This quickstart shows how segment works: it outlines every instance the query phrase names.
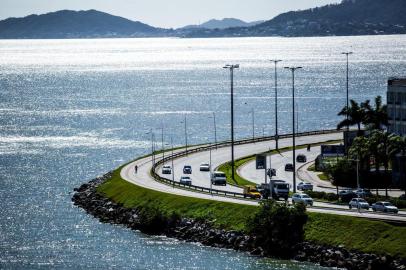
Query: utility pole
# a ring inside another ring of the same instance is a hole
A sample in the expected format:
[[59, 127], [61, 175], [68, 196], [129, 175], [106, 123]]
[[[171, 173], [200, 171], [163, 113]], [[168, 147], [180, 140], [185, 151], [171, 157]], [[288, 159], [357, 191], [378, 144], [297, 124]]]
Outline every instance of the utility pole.
[[231, 161], [232, 179], [233, 181], [235, 180], [234, 171], [234, 103], [233, 96], [234, 92], [233, 79], [233, 73], [234, 69], [238, 69], [239, 68], [239, 64], [232, 64], [234, 65], [227, 64], [229, 65], [226, 65], [222, 68], [229, 69], [230, 71], [230, 85], [231, 95], [230, 93], [231, 101], [231, 156], [232, 160]]
[[296, 163], [295, 144], [295, 97], [295, 71], [302, 68], [303, 67], [285, 67], [285, 69], [287, 69], [291, 71], [292, 73], [292, 131], [293, 151], [293, 191], [295, 194], [296, 190]]
[[277, 96], [277, 63], [283, 61], [281, 60], [269, 60], [274, 63], [275, 67], [274, 72], [274, 83], [275, 83], [274, 87], [275, 105], [275, 145], [276, 149], [280, 149], [278, 147], [279, 134], [278, 136], [278, 117]]
[[[346, 105], [347, 111], [346, 118], [348, 122], [349, 113], [348, 115], [349, 103], [349, 55], [353, 54], [353, 52], [342, 52], [343, 55], [346, 55]], [[347, 131], [349, 131], [349, 126], [347, 123]]]

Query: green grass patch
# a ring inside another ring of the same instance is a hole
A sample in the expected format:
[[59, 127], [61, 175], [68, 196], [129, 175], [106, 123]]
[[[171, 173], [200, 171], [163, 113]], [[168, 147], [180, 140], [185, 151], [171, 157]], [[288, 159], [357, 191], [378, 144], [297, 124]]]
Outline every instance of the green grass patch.
[[168, 214], [175, 212], [184, 217], [211, 220], [218, 227], [233, 230], [239, 230], [244, 231], [246, 219], [254, 214], [256, 210], [255, 206], [237, 204], [214, 201], [182, 196], [178, 196], [161, 192], [151, 190], [137, 186], [126, 181], [121, 178], [119, 173], [121, 169], [117, 169], [113, 174], [112, 178], [98, 187], [98, 191], [118, 203], [122, 203], [126, 207], [131, 208], [156, 207]]
[[330, 179], [328, 175], [323, 172], [316, 175], [318, 176], [320, 180], [327, 181], [331, 180]]
[[309, 213], [309, 219], [305, 229], [305, 239], [311, 241], [336, 246], [343, 245], [348, 249], [354, 249], [369, 253], [382, 254], [386, 253], [395, 256], [406, 258], [406, 227], [396, 226], [379, 221], [374, 221], [346, 216], [342, 216], [316, 213]]
[[[256, 183], [250, 181], [244, 178], [237, 174], [237, 169], [241, 166], [248, 162], [252, 161], [256, 159], [256, 155], [245, 156], [239, 159], [235, 160], [234, 165], [234, 174], [235, 178], [233, 182], [232, 175], [231, 162], [227, 162], [219, 166], [217, 170], [224, 172], [226, 176], [228, 184], [231, 184], [240, 186], [249, 185], [256, 185]], [[274, 150], [268, 151], [263, 152], [263, 154], [270, 154], [272, 155], [284, 152], [290, 151], [294, 148], [291, 145], [290, 147], [280, 148], [279, 151]], [[330, 140], [328, 141], [319, 143], [311, 144], [312, 147], [317, 146], [324, 144], [333, 144], [343, 141], [341, 140]], [[296, 149], [301, 149], [306, 148], [308, 144], [304, 144], [296, 146]]]
[[[98, 187], [98, 191], [116, 202], [121, 203], [126, 207], [148, 208], [157, 207], [164, 212], [169, 214], [175, 212], [184, 217], [209, 220], [217, 227], [232, 230], [247, 231], [247, 221], [252, 218], [259, 209], [255, 206], [236, 204], [174, 195], [160, 192], [140, 187], [123, 180], [120, 176], [121, 167], [114, 171], [112, 178]], [[378, 221], [371, 220], [360, 218], [308, 212], [309, 219], [305, 227], [305, 239], [311, 241], [322, 244], [335, 245], [343, 245], [349, 249], [355, 249], [364, 252], [369, 252], [379, 254], [387, 253], [393, 256], [398, 256], [406, 258], [406, 227], [397, 226]]]
[[310, 171], [316, 172], [314, 171], [316, 171], [314, 162], [313, 164], [309, 166], [307, 170]]

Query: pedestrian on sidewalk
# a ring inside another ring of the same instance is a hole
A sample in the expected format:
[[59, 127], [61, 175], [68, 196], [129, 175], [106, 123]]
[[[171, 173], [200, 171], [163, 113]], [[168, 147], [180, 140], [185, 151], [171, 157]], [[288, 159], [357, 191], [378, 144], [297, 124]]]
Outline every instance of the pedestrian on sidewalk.
[[311, 145], [309, 143], [307, 146], [307, 151], [309, 152], [311, 148]]
[[135, 174], [137, 174], [138, 168], [137, 164], [136, 166], [135, 164], [134, 171], [135, 169]]

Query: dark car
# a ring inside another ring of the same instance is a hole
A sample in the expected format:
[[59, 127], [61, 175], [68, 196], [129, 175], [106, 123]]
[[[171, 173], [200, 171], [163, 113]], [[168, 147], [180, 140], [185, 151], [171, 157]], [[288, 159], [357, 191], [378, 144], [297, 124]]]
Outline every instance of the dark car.
[[183, 169], [183, 173], [186, 174], [192, 174], [192, 167], [189, 165], [184, 165]]
[[285, 165], [285, 171], [292, 171], [293, 173], [294, 169], [293, 164], [289, 163]]
[[296, 161], [301, 163], [305, 163], [307, 160], [306, 156], [304, 154], [300, 154], [296, 157]]
[[341, 190], [338, 194], [339, 198], [341, 202], [350, 202], [353, 198], [357, 198], [359, 196], [351, 190], [350, 189], [348, 190]]

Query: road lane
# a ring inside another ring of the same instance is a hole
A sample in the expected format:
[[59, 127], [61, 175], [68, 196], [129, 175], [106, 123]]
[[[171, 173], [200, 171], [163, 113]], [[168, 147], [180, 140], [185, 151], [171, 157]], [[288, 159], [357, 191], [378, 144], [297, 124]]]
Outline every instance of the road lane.
[[[214, 195], [176, 188], [157, 181], [149, 174], [152, 166], [151, 157], [147, 157], [130, 163], [123, 167], [120, 173], [121, 177], [125, 180], [142, 187], [162, 192], [183, 196], [227, 202], [252, 205], [258, 205], [258, 201], [241, 199]], [[209, 186], [208, 176], [198, 170], [201, 163], [206, 163], [208, 159], [208, 151], [188, 155], [188, 157], [183, 157], [175, 160], [175, 174], [177, 182], [182, 174], [183, 165], [187, 164], [192, 165], [193, 169], [192, 177], [194, 185], [198, 185]], [[311, 212], [319, 212], [360, 217], [366, 217], [374, 219], [384, 219], [396, 221], [406, 221], [406, 216], [400, 215], [395, 216], [361, 212], [346, 210], [348, 209], [320, 208], [314, 207], [307, 210]], [[236, 159], [237, 158], [265, 151], [273, 147], [274, 141], [268, 141], [235, 146]], [[338, 133], [328, 134], [303, 137], [298, 137], [297, 144], [304, 144], [330, 140], [340, 139], [342, 135]], [[224, 147], [212, 152], [212, 164], [216, 167], [230, 159], [230, 147]], [[291, 139], [288, 138], [280, 140], [280, 147], [285, 147], [290, 145]], [[214, 187], [217, 189], [224, 188], [228, 190], [242, 190], [229, 184], [225, 187]], [[138, 172], [135, 174], [134, 167], [136, 164], [138, 167]], [[167, 178], [171, 179], [172, 175], [166, 175]], [[161, 169], [159, 166], [158, 170], [160, 173]]]

